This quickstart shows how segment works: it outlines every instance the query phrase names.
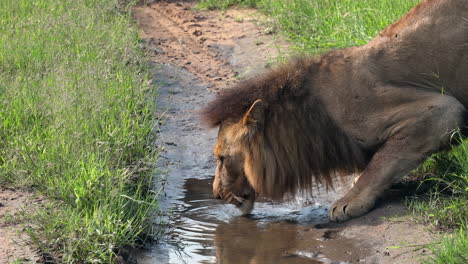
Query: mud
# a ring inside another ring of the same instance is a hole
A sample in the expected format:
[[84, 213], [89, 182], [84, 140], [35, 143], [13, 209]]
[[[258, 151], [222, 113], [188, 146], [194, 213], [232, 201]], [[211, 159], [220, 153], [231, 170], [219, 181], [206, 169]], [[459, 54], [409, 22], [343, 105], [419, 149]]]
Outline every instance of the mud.
[[153, 83], [159, 87], [157, 106], [161, 121], [157, 127], [158, 143], [162, 151], [159, 162], [163, 179], [156, 183], [156, 189], [164, 187], [159, 206], [169, 214], [163, 220], [171, 226], [161, 240], [133, 254], [133, 258], [139, 263], [398, 263], [417, 263], [429, 253], [423, 245], [431, 242], [439, 236], [426, 227], [415, 223], [401, 201], [408, 190], [399, 186], [389, 191], [372, 212], [363, 217], [340, 224], [328, 223], [328, 206], [348, 188], [350, 180], [339, 183], [334, 191], [316, 190], [314, 198], [300, 197], [293, 201], [283, 203], [259, 202], [249, 217], [240, 217], [237, 209], [212, 198], [211, 185], [216, 164], [212, 155], [212, 148], [216, 140], [216, 130], [206, 130], [200, 123], [196, 112], [214, 96], [213, 92], [270, 66], [286, 43], [259, 26], [255, 10], [231, 10], [225, 13], [212, 11], [194, 11], [192, 2], [173, 1], [169, 3], [157, 2], [135, 8], [134, 15], [141, 25], [143, 39], [153, 61]]

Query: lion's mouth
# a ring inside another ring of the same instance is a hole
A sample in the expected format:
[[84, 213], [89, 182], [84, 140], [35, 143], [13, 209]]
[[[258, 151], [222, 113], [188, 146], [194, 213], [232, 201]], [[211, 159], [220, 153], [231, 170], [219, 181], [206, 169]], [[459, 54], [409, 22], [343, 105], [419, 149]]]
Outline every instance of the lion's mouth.
[[249, 200], [248, 197], [241, 197], [234, 195], [233, 196], [233, 197], [236, 201], [237, 203], [234, 204], [238, 207], [241, 206], [241, 205]]
[[213, 192], [215, 198], [224, 200], [227, 203], [235, 205], [241, 212], [243, 216], [246, 215], [250, 214], [250, 213], [253, 209], [256, 198], [256, 194], [254, 190], [252, 189], [248, 189], [243, 191], [243, 195], [238, 195], [231, 191], [227, 191], [226, 189], [221, 189], [221, 190]]
[[236, 195], [231, 192], [229, 192], [222, 195], [221, 194], [219, 198], [223, 199], [225, 202], [236, 205], [237, 206], [241, 206], [242, 204], [243, 203], [249, 200], [247, 196], [242, 197]]
[[236, 204], [236, 207], [241, 211], [241, 215], [244, 216], [246, 216], [250, 214], [254, 207], [254, 200], [250, 200], [244, 199], [242, 203], [240, 204]]
[[250, 213], [253, 209], [256, 196], [255, 193], [251, 194], [247, 194], [241, 197], [236, 195], [232, 193], [229, 193], [226, 198], [225, 201], [236, 206], [241, 212], [243, 216], [250, 214]]

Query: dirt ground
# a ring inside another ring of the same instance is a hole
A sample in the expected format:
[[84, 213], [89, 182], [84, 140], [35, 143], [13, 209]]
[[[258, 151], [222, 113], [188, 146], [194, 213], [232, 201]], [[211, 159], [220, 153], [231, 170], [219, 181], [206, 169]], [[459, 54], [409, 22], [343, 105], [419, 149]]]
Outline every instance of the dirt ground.
[[172, 1], [168, 2], [162, 1], [135, 8], [134, 13], [142, 26], [142, 38], [146, 43], [145, 47], [150, 50], [153, 61], [175, 65], [192, 73], [205, 82], [213, 90], [221, 89], [231, 85], [237, 80], [250, 75], [258, 69], [259, 61], [268, 66], [279, 52], [286, 52], [286, 42], [272, 35], [272, 29], [267, 27], [258, 27], [257, 24], [262, 22], [257, 18], [261, 15], [254, 9], [247, 9], [237, 10], [231, 9], [224, 12], [214, 11], [200, 11], [192, 10], [194, 5], [193, 1]]
[[40, 199], [34, 197], [32, 193], [24, 191], [6, 189], [0, 188], [0, 264], [17, 262], [22, 263], [34, 263], [38, 262], [39, 258], [36, 251], [29, 244], [27, 235], [23, 231], [24, 224], [21, 219], [22, 211], [37, 205]]
[[[145, 47], [149, 52], [151, 59], [159, 68], [155, 69], [157, 78], [171, 83], [167, 93], [167, 98], [181, 98], [175, 100], [169, 113], [169, 118], [176, 118], [184, 112], [200, 109], [213, 92], [223, 89], [252, 74], [266, 69], [276, 62], [277, 56], [284, 56], [287, 49], [287, 42], [274, 35], [268, 25], [263, 24], [256, 11], [251, 9], [229, 10], [224, 12], [194, 10], [194, 1], [160, 1], [134, 8], [134, 16], [140, 23]], [[300, 257], [309, 258], [301, 252], [317, 252], [311, 247], [318, 247], [329, 259], [317, 259], [312, 257], [314, 262], [307, 263], [339, 263], [329, 260], [330, 258], [344, 260], [348, 263], [418, 263], [430, 253], [425, 245], [438, 239], [440, 235], [429, 227], [418, 223], [403, 205], [401, 201], [408, 191], [397, 187], [388, 191], [386, 195], [373, 211], [365, 216], [342, 223], [321, 225], [317, 228], [304, 228], [294, 229], [294, 239], [309, 239], [293, 252], [282, 252], [282, 257], [302, 254]], [[169, 139], [163, 142], [166, 149], [175, 151], [176, 154], [166, 154], [166, 164], [173, 164], [181, 145], [184, 145], [184, 153], [190, 152], [193, 140], [200, 140], [204, 135], [194, 119], [186, 118], [166, 127]], [[179, 173], [181, 178], [197, 166], [214, 170], [208, 162], [202, 166], [196, 162], [193, 164], [180, 164], [176, 166], [188, 169]], [[212, 151], [205, 148], [206, 142], [202, 141], [194, 150], [201, 156]], [[353, 249], [340, 248], [340, 240], [353, 241]], [[154, 263], [155, 254], [147, 254], [146, 260], [138, 263]], [[262, 263], [258, 256], [254, 256], [249, 263]], [[195, 92], [193, 87], [200, 87], [201, 82], [208, 89], [200, 88]], [[189, 148], [185, 148], [184, 137], [188, 138]], [[326, 203], [331, 202], [337, 197], [329, 197]], [[208, 138], [209, 144], [214, 144], [213, 138]], [[174, 263], [166, 258], [162, 263]], [[223, 263], [236, 263], [226, 259]], [[182, 104], [191, 104], [188, 108]], [[316, 240], [321, 242], [317, 245]]]

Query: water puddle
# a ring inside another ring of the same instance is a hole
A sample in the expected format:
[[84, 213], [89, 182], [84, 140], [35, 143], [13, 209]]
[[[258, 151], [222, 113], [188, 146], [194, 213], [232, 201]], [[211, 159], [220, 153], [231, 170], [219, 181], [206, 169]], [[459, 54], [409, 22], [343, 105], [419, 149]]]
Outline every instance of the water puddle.
[[328, 222], [326, 207], [319, 205], [315, 205], [303, 207], [299, 201], [282, 204], [259, 203], [250, 217], [240, 217], [238, 210], [234, 207], [213, 199], [211, 195], [211, 179], [203, 179], [189, 178], [184, 182], [184, 197], [175, 202], [170, 221], [173, 226], [166, 238], [160, 243], [155, 245], [151, 251], [142, 253], [139, 257], [138, 263], [273, 263], [349, 263], [355, 260], [358, 249], [353, 241], [339, 237], [334, 230], [316, 228], [316, 224]]

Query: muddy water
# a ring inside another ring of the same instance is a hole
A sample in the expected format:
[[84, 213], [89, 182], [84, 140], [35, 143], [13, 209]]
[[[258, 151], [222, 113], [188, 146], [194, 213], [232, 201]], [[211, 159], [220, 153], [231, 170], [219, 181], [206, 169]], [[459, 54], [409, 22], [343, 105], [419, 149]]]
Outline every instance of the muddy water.
[[329, 228], [321, 229], [315, 226], [327, 222], [327, 207], [337, 196], [336, 192], [318, 192], [318, 198], [301, 198], [285, 203], [259, 202], [250, 217], [240, 217], [237, 209], [212, 198], [211, 186], [214, 170], [216, 165], [211, 152], [216, 138], [216, 130], [207, 130], [200, 125], [196, 112], [213, 96], [199, 79], [185, 70], [169, 65], [155, 65], [155, 78], [159, 87], [158, 108], [162, 118], [158, 128], [159, 144], [164, 149], [161, 154], [159, 168], [165, 168], [162, 172], [164, 179], [156, 183], [160, 186], [164, 185], [164, 192], [160, 201], [161, 208], [170, 214], [164, 220], [172, 226], [159, 243], [152, 245], [150, 250], [139, 252], [136, 257], [138, 263], [291, 263], [345, 263], [363, 261], [368, 252], [359, 241], [341, 237], [337, 231]]

